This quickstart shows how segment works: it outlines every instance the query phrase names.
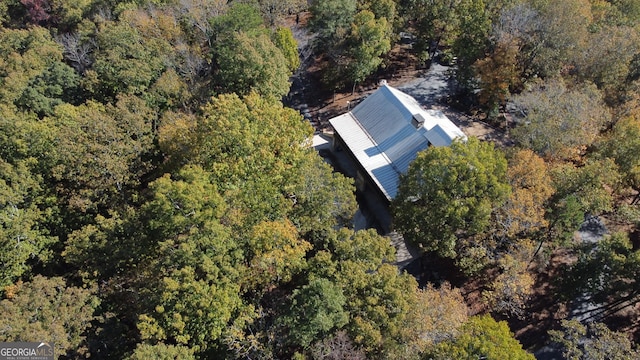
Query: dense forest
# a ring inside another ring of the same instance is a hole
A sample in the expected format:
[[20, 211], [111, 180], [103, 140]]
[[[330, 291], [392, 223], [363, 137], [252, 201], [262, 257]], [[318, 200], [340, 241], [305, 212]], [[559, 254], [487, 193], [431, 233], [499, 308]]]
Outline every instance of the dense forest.
[[[640, 3], [636, 0], [81, 0], [3, 0], [0, 7], [0, 341], [52, 341], [60, 359], [534, 359], [533, 352], [548, 342], [567, 359], [639, 359], [640, 243]], [[352, 221], [357, 205], [353, 180], [333, 170], [309, 144], [314, 130], [298, 111], [282, 105], [293, 74], [303, 70], [293, 31], [302, 15], [325, 92], [350, 91], [389, 67], [390, 54], [405, 32], [413, 35], [412, 55], [425, 66], [437, 61], [454, 67], [457, 93], [450, 105], [508, 132], [511, 146], [501, 147], [475, 138], [420, 153], [404, 176], [391, 209], [395, 228], [422, 251], [426, 259], [452, 265], [441, 281], [419, 285], [415, 277], [395, 267], [395, 251], [388, 238], [372, 230], [353, 230]], [[540, 339], [518, 338], [508, 324], [531, 321], [542, 278], [550, 281], [544, 295], [554, 303], [553, 321]], [[581, 241], [575, 231], [591, 223], [608, 231], [597, 241]]]

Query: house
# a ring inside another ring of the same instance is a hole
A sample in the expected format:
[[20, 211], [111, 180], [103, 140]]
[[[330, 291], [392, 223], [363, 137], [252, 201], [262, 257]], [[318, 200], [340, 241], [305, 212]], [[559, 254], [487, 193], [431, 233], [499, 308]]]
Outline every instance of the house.
[[410, 163], [414, 160], [418, 152], [432, 146], [448, 146], [457, 138], [466, 139], [466, 135], [440, 111], [423, 109], [414, 98], [388, 85], [383, 81], [378, 89], [350, 111], [329, 120], [334, 130], [334, 149], [348, 151], [359, 166], [355, 182], [360, 189], [367, 184], [373, 185], [388, 202], [396, 196], [399, 182], [399, 176], [407, 171]]

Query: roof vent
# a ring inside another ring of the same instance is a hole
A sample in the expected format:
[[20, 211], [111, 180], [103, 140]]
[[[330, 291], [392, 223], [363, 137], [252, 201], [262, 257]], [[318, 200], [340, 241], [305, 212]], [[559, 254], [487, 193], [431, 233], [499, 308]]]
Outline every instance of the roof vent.
[[423, 114], [416, 113], [418, 114], [413, 114], [412, 119], [412, 125], [417, 129], [419, 129], [424, 125], [425, 119], [422, 115]]
[[380, 79], [379, 85], [380, 87], [388, 85], [387, 84], [387, 80], [383, 79], [381, 81]]

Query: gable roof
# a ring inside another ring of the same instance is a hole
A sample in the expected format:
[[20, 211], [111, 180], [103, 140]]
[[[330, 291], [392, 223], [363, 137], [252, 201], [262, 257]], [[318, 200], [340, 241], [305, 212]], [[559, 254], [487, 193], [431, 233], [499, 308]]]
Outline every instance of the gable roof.
[[[467, 139], [463, 132], [440, 111], [423, 109], [413, 97], [385, 84], [355, 107], [352, 111], [329, 120], [335, 131], [342, 139], [346, 145], [388, 200], [393, 199], [397, 192], [400, 174], [405, 173], [418, 152], [430, 146], [448, 146], [456, 138]], [[416, 128], [417, 121], [422, 125]]]

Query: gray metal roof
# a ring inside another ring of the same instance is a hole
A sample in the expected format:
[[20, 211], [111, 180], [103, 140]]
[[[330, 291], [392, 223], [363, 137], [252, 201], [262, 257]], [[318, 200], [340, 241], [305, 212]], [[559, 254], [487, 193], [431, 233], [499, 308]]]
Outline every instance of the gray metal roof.
[[[467, 139], [463, 132], [440, 111], [423, 109], [414, 98], [385, 84], [365, 99], [350, 112], [331, 119], [330, 123], [362, 166], [367, 172], [389, 201], [394, 198], [397, 192], [399, 175], [407, 171], [409, 165], [415, 158], [418, 152], [425, 149], [430, 145], [437, 146], [448, 146], [456, 138]], [[413, 123], [415, 117], [422, 124], [417, 130]]]

